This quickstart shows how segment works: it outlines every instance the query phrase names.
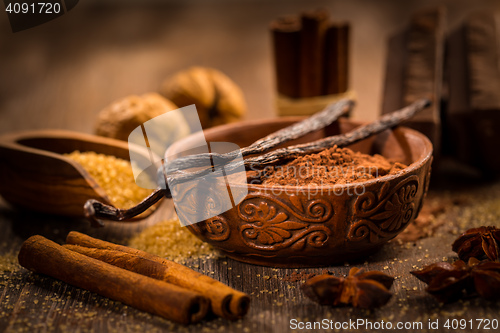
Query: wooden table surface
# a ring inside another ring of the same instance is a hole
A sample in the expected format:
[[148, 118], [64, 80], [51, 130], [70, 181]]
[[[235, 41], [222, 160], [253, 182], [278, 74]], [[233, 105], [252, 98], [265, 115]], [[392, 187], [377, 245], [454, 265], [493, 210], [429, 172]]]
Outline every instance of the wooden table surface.
[[[469, 12], [476, 9], [498, 10], [498, 1], [369, 1], [338, 1], [147, 1], [142, 5], [132, 2], [111, 2], [83, 1], [68, 14], [44, 25], [14, 34], [10, 31], [6, 15], [0, 13], [0, 134], [12, 131], [45, 128], [59, 128], [91, 133], [98, 111], [114, 100], [129, 95], [155, 91], [167, 75], [191, 65], [201, 65], [219, 68], [235, 80], [243, 89], [249, 106], [248, 119], [274, 117], [274, 83], [267, 25], [275, 17], [321, 6], [328, 8], [335, 19], [352, 21], [353, 30], [351, 81], [359, 100], [354, 117], [361, 119], [374, 119], [379, 111], [383, 77], [385, 42], [390, 33], [405, 25], [412, 11], [433, 3], [448, 4], [450, 26], [456, 24]], [[0, 273], [0, 331], [135, 332], [152, 331], [181, 332], [287, 332], [293, 329], [293, 320], [347, 322], [365, 319], [375, 325], [381, 321], [411, 325], [423, 324], [423, 331], [447, 332], [444, 324], [448, 318], [472, 320], [473, 328], [452, 331], [478, 332], [479, 319], [500, 320], [500, 304], [474, 298], [447, 305], [440, 304], [424, 292], [425, 286], [409, 274], [410, 270], [438, 261], [457, 259], [450, 246], [459, 233], [472, 226], [485, 225], [500, 225], [500, 183], [465, 179], [460, 175], [446, 177], [436, 173], [426, 203], [428, 207], [443, 206], [430, 225], [437, 227], [433, 235], [414, 242], [391, 241], [382, 250], [359, 262], [325, 268], [338, 275], [345, 275], [353, 265], [378, 270], [397, 277], [391, 292], [395, 294], [387, 305], [379, 309], [368, 311], [345, 307], [335, 308], [317, 305], [304, 297], [299, 288], [301, 282], [293, 282], [283, 278], [298, 270], [249, 265], [225, 258], [189, 261], [190, 266], [251, 295], [251, 309], [244, 319], [233, 322], [215, 318], [192, 326], [181, 326], [52, 279], [33, 274], [23, 269]], [[109, 222], [103, 229], [92, 229], [86, 220], [50, 216], [14, 209], [0, 200], [0, 254], [16, 254], [21, 243], [31, 235], [40, 234], [61, 244], [69, 231], [76, 230], [104, 239], [122, 243], [146, 227], [173, 216], [172, 202], [165, 201], [157, 212], [145, 220], [131, 224]], [[350, 327], [338, 331], [371, 331], [366, 326]], [[439, 330], [428, 329], [429, 321], [439, 321]], [[309, 268], [298, 272], [321, 272], [324, 268]]]

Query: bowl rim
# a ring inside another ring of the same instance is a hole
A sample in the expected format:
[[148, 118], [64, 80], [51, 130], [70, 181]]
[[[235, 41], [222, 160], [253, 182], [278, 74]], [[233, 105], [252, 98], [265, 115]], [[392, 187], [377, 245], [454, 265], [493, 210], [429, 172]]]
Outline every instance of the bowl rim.
[[[234, 186], [244, 186], [251, 187], [255, 189], [268, 190], [276, 189], [290, 190], [295, 189], [300, 190], [309, 189], [313, 190], [332, 189], [349, 189], [364, 186], [369, 186], [381, 182], [388, 182], [398, 178], [406, 174], [410, 174], [420, 168], [431, 159], [433, 152], [433, 146], [429, 138], [422, 133], [414, 129], [409, 128], [405, 126], [398, 126], [389, 130], [394, 131], [396, 128], [421, 140], [425, 146], [422, 156], [397, 173], [378, 177], [373, 179], [347, 184], [323, 185], [284, 185], [246, 184], [234, 184]], [[205, 136], [212, 133], [227, 129], [232, 129], [249, 125], [257, 125], [267, 123], [280, 123], [283, 121], [291, 121], [296, 122], [304, 119], [306, 117], [298, 116], [290, 116], [288, 117], [281, 117], [266, 119], [261, 119], [244, 121], [216, 126], [202, 131]], [[165, 155], [167, 156], [184, 142], [190, 140], [196, 135], [200, 135], [200, 132], [195, 132], [177, 141], [167, 148]], [[339, 121], [347, 122], [362, 125], [367, 122], [356, 120], [339, 118]]]

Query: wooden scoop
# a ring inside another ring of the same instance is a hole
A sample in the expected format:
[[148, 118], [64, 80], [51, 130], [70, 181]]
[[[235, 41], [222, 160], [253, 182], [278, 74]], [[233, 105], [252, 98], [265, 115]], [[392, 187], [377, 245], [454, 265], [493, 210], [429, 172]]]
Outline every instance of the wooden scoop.
[[[82, 152], [91, 151], [117, 157], [129, 161], [129, 149], [133, 150], [149, 161], [149, 154], [146, 150], [123, 141], [75, 132], [59, 130], [41, 130], [12, 133], [0, 136], [0, 193], [4, 199], [13, 205], [41, 212], [69, 216], [84, 217], [83, 206], [88, 199], [94, 199], [111, 204], [110, 200], [106, 193], [80, 164], [62, 155], [77, 150]], [[153, 206], [139, 216], [142, 218], [148, 215], [154, 210]]]

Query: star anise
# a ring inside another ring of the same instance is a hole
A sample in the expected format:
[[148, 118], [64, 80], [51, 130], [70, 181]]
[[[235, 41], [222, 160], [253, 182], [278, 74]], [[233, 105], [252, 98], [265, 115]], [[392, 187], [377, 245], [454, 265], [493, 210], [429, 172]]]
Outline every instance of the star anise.
[[493, 226], [482, 226], [482, 227], [470, 229], [463, 233], [452, 245], [452, 250], [456, 252], [461, 260], [466, 261], [473, 257], [479, 259], [486, 257], [490, 260], [495, 261], [500, 261], [500, 229]]
[[436, 263], [425, 267], [421, 270], [409, 272], [428, 285], [426, 291], [434, 296], [441, 302], [446, 303], [455, 301], [465, 296], [470, 296], [476, 293], [483, 298], [489, 300], [493, 300], [500, 299], [500, 263], [496, 262], [486, 261], [481, 262], [475, 258], [471, 258], [468, 263], [459, 260], [452, 264], [445, 262]]
[[365, 308], [367, 309], [381, 306], [387, 303], [393, 294], [389, 291], [395, 278], [377, 271], [371, 271], [365, 272], [361, 269], [354, 267], [349, 271], [349, 276], [345, 278], [341, 278], [328, 274], [318, 275], [306, 281], [301, 287], [305, 295], [314, 301], [324, 305], [331, 305], [335, 306], [343, 304], [351, 304], [355, 307]]

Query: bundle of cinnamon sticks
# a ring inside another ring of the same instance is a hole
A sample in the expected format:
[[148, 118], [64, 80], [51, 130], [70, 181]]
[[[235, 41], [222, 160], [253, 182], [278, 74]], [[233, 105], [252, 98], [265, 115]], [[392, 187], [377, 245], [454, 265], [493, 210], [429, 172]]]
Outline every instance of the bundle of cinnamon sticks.
[[54, 277], [74, 286], [80, 287], [137, 308], [183, 324], [195, 323], [205, 318], [210, 310], [216, 315], [233, 320], [243, 317], [248, 310], [250, 298], [246, 294], [235, 290], [222, 283], [182, 265], [142, 251], [104, 241], [76, 232], [70, 232], [67, 237], [67, 244], [61, 246], [39, 235], [33, 236], [24, 242], [18, 256], [20, 265], [32, 271]]
[[329, 14], [325, 9], [315, 11], [302, 13], [300, 17], [296, 16], [279, 18], [272, 22], [270, 26], [272, 37], [276, 75], [277, 89], [280, 94], [293, 98], [302, 98], [343, 93], [348, 89], [348, 79], [349, 33], [350, 27], [348, 23], [329, 23]]

